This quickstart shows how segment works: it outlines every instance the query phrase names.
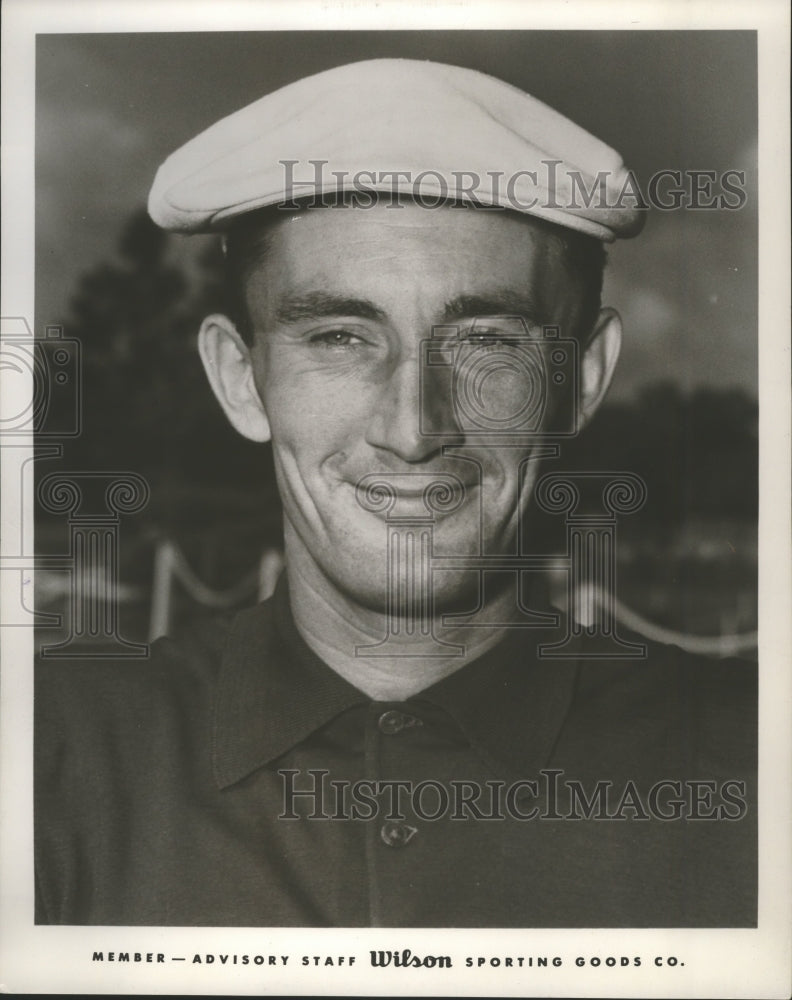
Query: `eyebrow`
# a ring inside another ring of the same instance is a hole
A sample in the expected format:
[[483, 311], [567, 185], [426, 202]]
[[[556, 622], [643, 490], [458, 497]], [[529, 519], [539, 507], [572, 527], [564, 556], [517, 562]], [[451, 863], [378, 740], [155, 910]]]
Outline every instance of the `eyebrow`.
[[[276, 322], [286, 324], [308, 319], [350, 316], [375, 321], [382, 321], [387, 318], [386, 313], [369, 300], [315, 291], [301, 295], [288, 297], [278, 306], [275, 316]], [[490, 293], [460, 295], [444, 303], [443, 322], [479, 317], [518, 315], [540, 323], [540, 312], [536, 302], [530, 295], [507, 288]]]
[[541, 311], [537, 302], [529, 295], [505, 287], [491, 294], [460, 295], [445, 304], [444, 321], [451, 321], [469, 318], [517, 315], [541, 323]]
[[386, 318], [385, 313], [368, 300], [334, 295], [318, 291], [299, 296], [292, 296], [283, 301], [276, 311], [276, 321], [282, 323], [291, 323], [306, 319], [313, 319], [338, 316], [352, 316], [369, 320], [380, 321]]

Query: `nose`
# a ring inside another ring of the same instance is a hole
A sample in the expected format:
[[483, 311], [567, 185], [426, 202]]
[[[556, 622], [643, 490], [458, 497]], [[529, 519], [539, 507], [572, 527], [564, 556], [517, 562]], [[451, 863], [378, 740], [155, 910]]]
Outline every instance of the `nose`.
[[424, 461], [440, 451], [443, 444], [461, 444], [461, 437], [453, 416], [453, 409], [449, 389], [432, 369], [422, 365], [420, 356], [410, 354], [393, 365], [368, 424], [365, 441], [373, 447], [391, 452], [404, 462], [415, 463]]

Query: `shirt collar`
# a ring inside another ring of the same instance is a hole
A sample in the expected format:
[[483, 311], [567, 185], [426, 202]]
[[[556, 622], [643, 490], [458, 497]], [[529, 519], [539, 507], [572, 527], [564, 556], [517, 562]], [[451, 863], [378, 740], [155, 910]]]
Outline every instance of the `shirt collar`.
[[[372, 700], [325, 664], [302, 640], [292, 617], [284, 573], [271, 600], [239, 614], [233, 622], [221, 663], [214, 722], [213, 749], [215, 776], [219, 787], [229, 786], [278, 757], [344, 711], [356, 705], [369, 704]], [[548, 760], [572, 701], [577, 673], [575, 659], [545, 661], [536, 656], [537, 643], [559, 636], [544, 629], [512, 629], [498, 645], [473, 662], [409, 699], [407, 703], [430, 702], [450, 714], [477, 752], [494, 767], [524, 774], [543, 766]]]
[[294, 623], [289, 605], [286, 579], [283, 573], [271, 600], [240, 613], [235, 619], [226, 644], [221, 665], [215, 714], [213, 755], [216, 781], [221, 788], [230, 785], [279, 756], [337, 715], [356, 704], [367, 703], [370, 699], [330, 668], [305, 644]]

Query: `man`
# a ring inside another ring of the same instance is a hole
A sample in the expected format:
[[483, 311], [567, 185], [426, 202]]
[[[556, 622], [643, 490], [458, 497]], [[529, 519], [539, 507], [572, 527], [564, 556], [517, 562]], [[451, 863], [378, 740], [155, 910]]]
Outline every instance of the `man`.
[[[604, 241], [637, 233], [643, 220], [631, 177], [614, 151], [524, 93], [474, 71], [429, 63], [379, 60], [342, 67], [297, 82], [223, 120], [177, 151], [160, 169], [148, 203], [154, 220], [176, 232], [222, 231], [231, 290], [231, 315], [210, 315], [201, 326], [198, 347], [213, 389], [234, 428], [255, 442], [271, 441], [284, 512], [286, 571], [272, 599], [223, 623], [201, 623], [184, 636], [158, 642], [148, 664], [40, 668], [37, 701], [37, 920], [61, 923], [362, 926], [749, 926], [755, 923], [755, 679], [742, 663], [712, 664], [602, 628], [581, 629], [544, 605], [530, 534], [537, 503], [554, 510], [567, 484], [543, 478], [541, 463], [594, 415], [606, 393], [620, 349], [620, 317], [600, 304]], [[584, 549], [592, 567], [606, 574], [608, 562], [606, 530]], [[579, 574], [581, 554], [572, 549], [565, 572]]]

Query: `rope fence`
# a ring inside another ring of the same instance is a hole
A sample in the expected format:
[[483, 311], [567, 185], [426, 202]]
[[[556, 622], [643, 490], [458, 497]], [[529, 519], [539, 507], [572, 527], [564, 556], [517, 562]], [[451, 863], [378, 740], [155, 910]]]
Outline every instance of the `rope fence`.
[[674, 645], [690, 653], [726, 658], [756, 649], [758, 645], [758, 632], [712, 636], [700, 636], [686, 633], [653, 623], [625, 605], [616, 596], [608, 597], [595, 585], [585, 584], [578, 590], [575, 616], [578, 622], [585, 626], [593, 619], [593, 606], [604, 608], [609, 606], [614, 609], [617, 621], [628, 629], [658, 643]]
[[[206, 585], [193, 571], [178, 546], [170, 538], [159, 541], [155, 554], [154, 576], [149, 633], [149, 642], [169, 632], [172, 620], [172, 605], [174, 585], [177, 581], [192, 600], [203, 606], [219, 610], [231, 608], [247, 599], [263, 600], [270, 596], [284, 564], [281, 551], [269, 548], [263, 553], [258, 566], [232, 587], [225, 589], [214, 589]], [[613, 596], [606, 595], [594, 584], [584, 584], [578, 589], [574, 616], [583, 627], [594, 621], [594, 607], [606, 607], [609, 600], [619, 623], [628, 629], [656, 642], [675, 645], [691, 653], [721, 657], [745, 653], [757, 648], [758, 632], [702, 636], [686, 633], [651, 622]]]
[[255, 597], [259, 602], [270, 596], [283, 566], [283, 557], [277, 549], [268, 549], [264, 551], [257, 567], [236, 584], [226, 589], [215, 589], [208, 586], [195, 574], [178, 546], [171, 539], [163, 539], [158, 542], [154, 559], [154, 569], [149, 630], [149, 643], [169, 632], [172, 621], [172, 607], [174, 582], [178, 582], [192, 600], [203, 606], [218, 610], [230, 609], [246, 599]]

